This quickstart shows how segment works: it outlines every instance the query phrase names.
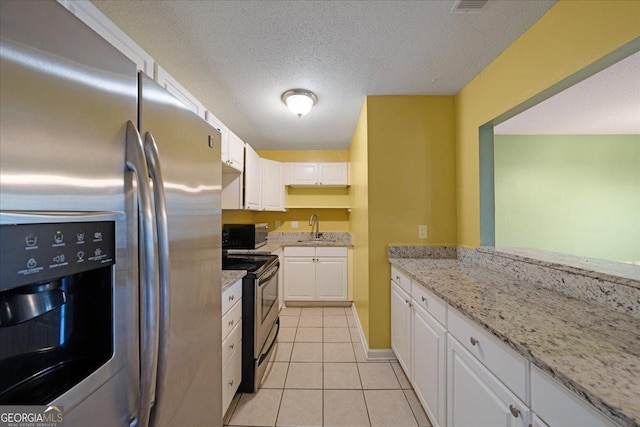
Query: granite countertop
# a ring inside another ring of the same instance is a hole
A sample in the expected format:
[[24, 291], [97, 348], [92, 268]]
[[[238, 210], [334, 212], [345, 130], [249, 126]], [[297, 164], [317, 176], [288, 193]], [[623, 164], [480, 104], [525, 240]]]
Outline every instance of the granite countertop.
[[222, 291], [226, 290], [230, 286], [246, 275], [246, 270], [222, 270]]
[[466, 265], [455, 259], [392, 259], [391, 263], [503, 341], [537, 366], [583, 397], [604, 414], [624, 426], [639, 426], [640, 419], [640, 319], [613, 311], [603, 306], [570, 298], [546, 288], [481, 267]]

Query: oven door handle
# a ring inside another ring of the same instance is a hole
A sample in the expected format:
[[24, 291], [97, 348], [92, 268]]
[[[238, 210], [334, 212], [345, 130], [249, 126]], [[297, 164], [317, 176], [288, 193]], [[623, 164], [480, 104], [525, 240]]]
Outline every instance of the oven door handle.
[[272, 278], [278, 274], [279, 264], [276, 264], [268, 273], [265, 278], [261, 277], [260, 276], [258, 285], [259, 287], [269, 282]]
[[271, 343], [269, 346], [268, 350], [260, 355], [260, 357], [258, 361], [258, 365], [261, 365], [265, 359], [269, 356], [273, 348], [277, 341], [278, 332], [279, 332], [280, 325], [279, 318], [276, 323], [276, 328], [272, 328], [272, 330], [270, 334], [270, 338], [272, 335]]

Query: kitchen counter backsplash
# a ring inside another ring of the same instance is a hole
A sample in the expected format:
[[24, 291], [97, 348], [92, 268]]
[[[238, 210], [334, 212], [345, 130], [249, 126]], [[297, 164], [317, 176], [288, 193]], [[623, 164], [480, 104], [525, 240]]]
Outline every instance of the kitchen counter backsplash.
[[[595, 260], [579, 257], [572, 257], [561, 254], [554, 254], [548, 251], [518, 250], [509, 249], [509, 251], [487, 247], [472, 249], [449, 246], [389, 246], [389, 258], [457, 259], [465, 265], [483, 267], [517, 279], [533, 283], [571, 298], [596, 303], [618, 312], [627, 314], [640, 319], [640, 277], [634, 279], [633, 271], [638, 266], [626, 264], [619, 265], [621, 276], [616, 275], [615, 267], [611, 267], [612, 262]], [[588, 270], [590, 265], [598, 266], [601, 271], [607, 268], [606, 272]], [[580, 258], [590, 260], [580, 263]]]
[[539, 256], [536, 251], [529, 250], [526, 257], [523, 252], [517, 255], [505, 253], [491, 248], [483, 247], [476, 250], [458, 248], [458, 259], [466, 265], [481, 266], [510, 276], [517, 279], [531, 282], [569, 297], [606, 306], [615, 311], [624, 313], [640, 319], [640, 277], [637, 281], [628, 277], [615, 276], [610, 272], [606, 274], [563, 264], [564, 255], [558, 254], [556, 261], [550, 261], [549, 251]]

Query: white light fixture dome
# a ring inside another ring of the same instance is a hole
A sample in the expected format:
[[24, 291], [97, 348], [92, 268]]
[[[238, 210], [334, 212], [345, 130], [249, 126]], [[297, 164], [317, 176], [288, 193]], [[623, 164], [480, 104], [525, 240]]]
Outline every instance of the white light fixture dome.
[[299, 117], [308, 113], [317, 101], [317, 96], [313, 92], [303, 89], [293, 89], [287, 91], [282, 94], [282, 100], [288, 107], [291, 112]]

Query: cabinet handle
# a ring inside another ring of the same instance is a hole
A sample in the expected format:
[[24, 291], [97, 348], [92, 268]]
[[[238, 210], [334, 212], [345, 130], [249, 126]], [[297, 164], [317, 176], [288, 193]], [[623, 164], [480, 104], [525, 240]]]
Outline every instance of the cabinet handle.
[[408, 304], [411, 302], [407, 299], [406, 301], [405, 299], [405, 303]]
[[396, 281], [400, 282], [398, 281], [400, 281], [400, 276], [396, 275]]
[[234, 299], [234, 295], [230, 295], [232, 296], [229, 296], [229, 301], [233, 301]]
[[235, 345], [233, 342], [229, 347], [232, 351], [233, 350]]
[[231, 326], [234, 324], [234, 320], [232, 320], [227, 323]]
[[421, 300], [422, 298], [422, 300], [426, 305], [427, 301], [426, 297], [422, 296]]
[[514, 418], [518, 418], [520, 416], [521, 412], [521, 411], [512, 405], [509, 405], [509, 409], [511, 413]]
[[409, 307], [413, 307], [413, 306], [412, 302], [409, 302]]
[[470, 337], [470, 342], [472, 346], [476, 346], [478, 344], [478, 340], [476, 338], [472, 337]]
[[234, 381], [232, 380], [228, 383], [230, 385], [228, 386], [233, 386]]

